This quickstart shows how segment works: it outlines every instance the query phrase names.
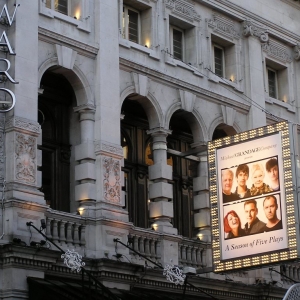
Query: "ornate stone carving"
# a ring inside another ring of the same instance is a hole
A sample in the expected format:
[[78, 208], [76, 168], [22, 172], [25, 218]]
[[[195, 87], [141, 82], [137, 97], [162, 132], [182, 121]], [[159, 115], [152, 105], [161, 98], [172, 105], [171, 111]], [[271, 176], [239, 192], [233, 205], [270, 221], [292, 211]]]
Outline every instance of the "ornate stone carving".
[[39, 134], [40, 132], [40, 125], [36, 122], [31, 121], [27, 119], [19, 117], [12, 117], [6, 121], [6, 129], [8, 130], [13, 128], [17, 128], [23, 130], [33, 133]]
[[234, 22], [229, 19], [228, 19], [216, 14], [214, 14], [212, 18], [213, 19], [208, 20], [208, 26], [212, 28], [215, 32], [218, 32], [230, 38], [231, 39], [236, 38], [234, 39], [238, 39], [240, 38], [240, 34], [238, 32], [234, 27]]
[[285, 62], [289, 62], [293, 60], [292, 59], [288, 52], [288, 48], [285, 46], [273, 40], [269, 40], [269, 42], [262, 45], [262, 49], [270, 56], [274, 57]]
[[178, 15], [190, 21], [196, 20], [199, 21], [201, 20], [200, 15], [199, 16], [194, 8], [194, 4], [188, 2], [183, 0], [165, 0], [166, 7], [170, 8], [173, 14]]
[[36, 164], [35, 160], [36, 156], [36, 138], [31, 136], [27, 136], [20, 133], [16, 133], [16, 143], [15, 147], [16, 161], [16, 179], [20, 180], [27, 183], [32, 183], [36, 182]]
[[298, 61], [300, 60], [300, 44], [299, 44], [295, 46], [294, 49], [294, 59]]
[[260, 27], [255, 24], [251, 21], [249, 20], [245, 20], [243, 26], [243, 35], [246, 37], [250, 36], [255, 36], [259, 38], [261, 42], [267, 43], [265, 42], [267, 42], [269, 38], [267, 29]]
[[0, 132], [0, 180], [2, 185], [2, 181], [4, 177], [4, 143], [3, 134], [4, 133]]
[[107, 154], [115, 156], [120, 158], [123, 157], [123, 150], [121, 146], [114, 144], [109, 143], [107, 142], [95, 141], [95, 153], [96, 155], [103, 154]]
[[120, 161], [115, 159], [106, 157], [107, 158], [103, 158], [103, 172], [104, 177], [103, 182], [104, 195], [104, 199], [111, 202], [118, 203], [120, 202], [121, 185], [120, 176], [121, 169], [120, 165]]

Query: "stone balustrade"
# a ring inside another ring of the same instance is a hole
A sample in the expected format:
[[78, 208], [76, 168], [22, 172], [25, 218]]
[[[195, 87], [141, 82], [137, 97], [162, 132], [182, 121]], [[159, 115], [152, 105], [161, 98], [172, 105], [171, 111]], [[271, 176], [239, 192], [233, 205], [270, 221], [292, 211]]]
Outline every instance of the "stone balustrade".
[[60, 247], [64, 250], [70, 249], [70, 250], [74, 249], [78, 252], [83, 254], [86, 242], [85, 235], [85, 228], [84, 221], [81, 216], [68, 213], [60, 212], [51, 210], [46, 213], [46, 236], [51, 239]]
[[[135, 228], [130, 230], [130, 233], [133, 238], [133, 244], [130, 246], [136, 251], [137, 251], [143, 255], [159, 264], [161, 263], [160, 261], [161, 257], [160, 252], [160, 234], [152, 230], [148, 230], [139, 228]], [[137, 255], [132, 251], [130, 253], [133, 259]], [[148, 262], [147, 262], [147, 264], [152, 264]]]
[[185, 238], [183, 238], [182, 242], [178, 244], [178, 249], [179, 265], [182, 266], [190, 266], [195, 268], [199, 268], [207, 266], [206, 265], [206, 250], [207, 246], [199, 241], [192, 240]]
[[296, 282], [300, 282], [300, 265], [299, 263], [296, 263], [292, 264], [285, 264], [280, 266], [280, 273], [286, 276], [281, 276], [281, 279], [283, 283], [284, 288], [288, 288], [288, 287]]

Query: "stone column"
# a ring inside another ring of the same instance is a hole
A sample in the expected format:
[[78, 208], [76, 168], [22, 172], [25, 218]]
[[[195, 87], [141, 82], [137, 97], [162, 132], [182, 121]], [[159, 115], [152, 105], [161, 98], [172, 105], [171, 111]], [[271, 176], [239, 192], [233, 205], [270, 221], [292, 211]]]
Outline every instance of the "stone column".
[[195, 227], [198, 229], [197, 236], [201, 241], [207, 242], [211, 242], [210, 212], [209, 191], [208, 173], [207, 162], [207, 155], [199, 155], [200, 161], [198, 168], [198, 177], [193, 178], [193, 189], [195, 194], [194, 199], [194, 219]]
[[171, 218], [173, 218], [173, 201], [172, 203], [173, 196], [172, 185], [167, 182], [172, 179], [172, 167], [167, 165], [167, 143], [166, 139], [170, 131], [162, 128], [156, 128], [146, 132], [152, 136], [152, 149], [154, 165], [149, 167], [149, 179], [154, 182], [149, 186], [150, 210], [150, 218], [153, 222], [152, 227], [157, 231], [173, 234], [177, 234], [177, 229], [175, 229], [171, 223]]
[[246, 95], [260, 105], [261, 108], [257, 107], [252, 104], [248, 115], [248, 124], [247, 128], [255, 128], [266, 125], [266, 118], [265, 113], [263, 110], [265, 107], [265, 98], [264, 75], [265, 71], [261, 47], [262, 43], [266, 43], [268, 40], [268, 34], [266, 29], [260, 28], [255, 25], [250, 21], [245, 21], [244, 26], [244, 31], [243, 33], [245, 37], [249, 37], [245, 41], [245, 67], [246, 89]]
[[95, 169], [95, 161], [94, 142], [93, 144], [94, 136], [94, 123], [95, 107], [91, 105], [83, 105], [78, 107], [73, 110], [79, 113], [80, 128], [81, 134], [81, 143], [75, 147], [75, 159], [78, 163], [75, 167], [75, 180], [80, 183], [75, 186], [75, 200], [79, 202], [79, 213], [83, 214], [85, 209], [92, 207], [96, 200], [96, 189], [95, 182], [96, 178]]

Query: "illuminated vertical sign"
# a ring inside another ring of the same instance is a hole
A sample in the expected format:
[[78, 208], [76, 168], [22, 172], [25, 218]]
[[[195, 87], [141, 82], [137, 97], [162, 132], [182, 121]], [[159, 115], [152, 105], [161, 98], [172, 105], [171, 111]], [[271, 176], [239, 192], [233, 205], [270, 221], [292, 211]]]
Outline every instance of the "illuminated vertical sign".
[[210, 178], [210, 191], [212, 226], [212, 242], [214, 271], [218, 272], [236, 269], [253, 267], [297, 258], [297, 252], [294, 210], [294, 192], [292, 186], [292, 171], [289, 128], [288, 122], [282, 122], [241, 133], [233, 136], [209, 142], [208, 155]]
[[[6, 112], [11, 110], [15, 106], [16, 98], [14, 93], [10, 90], [6, 88], [0, 88], [0, 89], [4, 94], [4, 98], [0, 100], [0, 112]], [[0, 24], [7, 26], [11, 26], [14, 20], [17, 9], [20, 5], [16, 5], [12, 16], [9, 15], [8, 9], [5, 3], [0, 14]], [[0, 50], [11, 55], [15, 55], [15, 54], [7, 36], [6, 31], [3, 31], [0, 38]], [[10, 68], [10, 62], [8, 59], [0, 58], [0, 62], [4, 62], [6, 66], [5, 70], [0, 69], [0, 75], [2, 75], [2, 81], [5, 82], [8, 80], [14, 84], [18, 83], [9, 75], [8, 71]], [[7, 95], [11, 99], [9, 100], [7, 99]]]

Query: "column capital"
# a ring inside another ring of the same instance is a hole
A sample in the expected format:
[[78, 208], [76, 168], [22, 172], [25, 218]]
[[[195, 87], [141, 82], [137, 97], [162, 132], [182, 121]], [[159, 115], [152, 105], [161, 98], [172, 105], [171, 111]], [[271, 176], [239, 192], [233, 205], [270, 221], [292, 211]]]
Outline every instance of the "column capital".
[[95, 113], [96, 109], [96, 106], [95, 106], [91, 104], [84, 104], [73, 108], [74, 110], [74, 112], [82, 113], [91, 112]]
[[155, 127], [157, 128], [153, 128], [149, 130], [147, 130], [147, 134], [152, 135], [152, 137], [159, 136], [164, 136], [166, 137], [172, 133], [172, 130], [167, 129], [160, 127]]

